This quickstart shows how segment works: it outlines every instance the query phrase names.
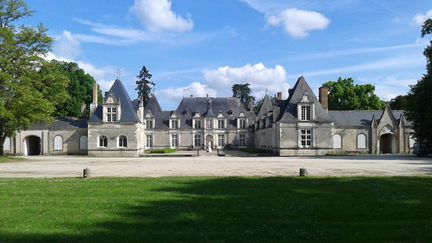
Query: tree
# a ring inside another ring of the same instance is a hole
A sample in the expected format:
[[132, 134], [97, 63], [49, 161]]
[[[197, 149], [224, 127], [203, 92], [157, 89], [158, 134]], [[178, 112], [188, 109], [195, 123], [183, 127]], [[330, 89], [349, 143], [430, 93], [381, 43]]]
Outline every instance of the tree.
[[15, 24], [23, 18], [32, 14], [23, 0], [0, 0], [0, 155], [3, 155], [3, 144], [6, 137], [10, 137], [14, 135], [16, 131], [27, 129], [31, 125], [40, 122], [44, 122], [51, 121], [55, 106], [61, 104], [67, 96], [65, 92], [67, 81], [64, 76], [59, 75], [43, 58], [47, 54], [51, 47], [52, 39], [46, 35], [46, 30], [41, 24], [36, 28], [24, 26], [16, 27]]
[[389, 104], [390, 104], [391, 109], [396, 110], [405, 110], [406, 112], [408, 105], [408, 100], [407, 95], [399, 95], [392, 99]]
[[244, 83], [246, 84], [234, 84], [232, 87], [233, 97], [237, 97], [240, 98], [241, 103], [243, 104], [246, 109], [248, 109], [250, 102], [254, 102], [255, 101], [255, 97], [251, 95], [252, 91], [249, 86], [251, 85], [248, 83]]
[[[81, 109], [81, 104], [90, 104], [92, 101], [92, 94], [93, 86], [96, 82], [94, 78], [89, 74], [85, 73], [85, 71], [79, 67], [77, 63], [71, 62], [65, 62], [54, 60], [53, 59], [50, 63], [56, 71], [62, 74], [67, 77], [68, 81], [68, 86], [67, 91], [69, 95], [65, 103], [60, 104], [56, 105], [54, 116], [59, 117], [79, 117], [88, 113], [88, 107], [83, 115]], [[98, 101], [102, 103], [102, 93], [99, 89], [98, 97]]]
[[145, 66], [143, 66], [138, 76], [137, 75], [138, 80], [136, 82], [137, 86], [136, 90], [138, 91], [138, 99], [143, 99], [144, 103], [146, 104], [150, 97], [152, 87], [150, 87], [155, 85], [155, 83], [150, 80], [152, 76]]
[[372, 84], [359, 85], [355, 85], [353, 78], [342, 79], [340, 76], [337, 81], [329, 81], [323, 84], [323, 86], [327, 86], [329, 89], [329, 98], [328, 96], [329, 108], [331, 110], [379, 110], [383, 109], [385, 105], [374, 92], [375, 92], [375, 88]]
[[[412, 86], [408, 95], [408, 101], [407, 118], [412, 121], [416, 139], [419, 141], [425, 141], [432, 142], [432, 95], [432, 40], [429, 44], [425, 49], [424, 54], [427, 60], [426, 72], [423, 76], [416, 84]], [[432, 34], [432, 18], [425, 21], [422, 27], [421, 36], [423, 37], [429, 34]]]

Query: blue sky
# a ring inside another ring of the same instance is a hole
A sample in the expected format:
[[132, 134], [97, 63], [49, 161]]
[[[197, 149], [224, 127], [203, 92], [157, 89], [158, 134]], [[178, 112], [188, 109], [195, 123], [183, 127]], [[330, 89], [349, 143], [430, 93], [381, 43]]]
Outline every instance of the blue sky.
[[85, 70], [94, 76], [103, 89], [107, 90], [116, 77], [117, 70], [121, 70], [121, 78], [131, 97], [135, 98], [135, 77], [143, 65], [149, 69], [156, 84], [155, 92], [163, 108], [167, 110], [175, 109], [182, 97], [191, 95], [198, 96], [231, 96], [231, 84], [249, 82], [257, 97], [281, 91], [286, 99], [287, 89], [293, 86], [298, 76], [303, 75], [315, 91], [324, 82], [342, 77], [352, 77], [359, 83], [373, 83], [376, 87], [376, 93], [386, 101], [397, 95], [407, 93], [410, 85], [415, 83], [425, 71], [425, 60], [422, 51], [430, 39], [420, 37], [420, 23], [432, 15], [432, 1], [378, 0], [295, 0], [291, 1], [275, 0], [106, 0], [64, 0], [60, 1], [44, 0], [27, 0], [28, 5], [35, 11], [33, 16], [25, 20], [26, 24], [35, 25], [42, 22], [49, 30], [49, 35], [55, 38], [53, 49], [48, 58], [75, 61]]

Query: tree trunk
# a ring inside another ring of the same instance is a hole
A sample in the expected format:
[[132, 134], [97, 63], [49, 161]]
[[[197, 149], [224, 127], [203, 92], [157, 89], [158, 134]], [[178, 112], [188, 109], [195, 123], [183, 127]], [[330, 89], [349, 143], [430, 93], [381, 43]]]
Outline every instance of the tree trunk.
[[3, 156], [4, 154], [4, 142], [6, 138], [5, 136], [0, 136], [0, 156]]

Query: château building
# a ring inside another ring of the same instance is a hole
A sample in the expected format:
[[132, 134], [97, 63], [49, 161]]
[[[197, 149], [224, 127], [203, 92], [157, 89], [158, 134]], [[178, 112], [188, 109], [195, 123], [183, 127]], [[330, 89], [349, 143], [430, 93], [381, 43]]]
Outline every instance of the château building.
[[166, 148], [173, 148], [181, 150], [216, 149], [234, 149], [252, 147], [269, 150], [282, 156], [320, 155], [346, 153], [384, 154], [411, 153], [414, 142], [412, 138], [412, 124], [405, 119], [404, 111], [394, 111], [388, 106], [382, 111], [336, 111], [328, 110], [328, 88], [320, 87], [318, 99], [303, 77], [299, 77], [293, 88], [288, 91], [288, 98], [284, 100], [280, 91], [275, 98], [266, 95], [258, 112], [254, 112], [252, 107], [245, 108], [238, 97], [184, 97], [175, 111], [162, 111], [156, 96], [152, 95], [148, 102], [131, 100], [120, 80], [116, 80], [105, 96], [102, 104], [98, 104], [97, 95], [98, 91], [96, 84], [93, 91], [93, 101], [90, 105], [90, 117], [79, 119], [65, 118], [57, 119], [51, 124], [38, 124], [24, 131], [18, 132], [15, 137], [6, 139], [4, 147], [5, 153], [19, 155], [55, 155], [76, 154], [94, 156], [140, 156], [147, 150]]

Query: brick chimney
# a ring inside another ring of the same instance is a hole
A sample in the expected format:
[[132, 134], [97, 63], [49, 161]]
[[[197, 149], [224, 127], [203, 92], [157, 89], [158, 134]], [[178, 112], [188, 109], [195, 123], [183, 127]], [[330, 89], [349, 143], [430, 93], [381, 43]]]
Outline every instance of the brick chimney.
[[282, 100], [282, 92], [277, 92], [277, 96], [276, 99], [278, 100]]
[[323, 107], [323, 108], [328, 109], [328, 96], [329, 88], [325, 86], [323, 86], [319, 88], [319, 100]]

